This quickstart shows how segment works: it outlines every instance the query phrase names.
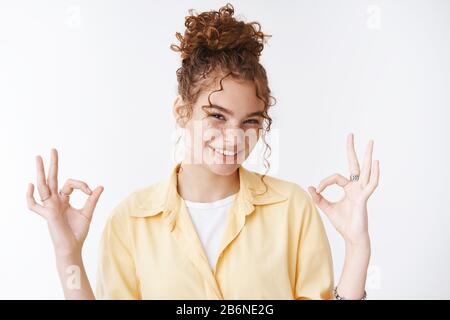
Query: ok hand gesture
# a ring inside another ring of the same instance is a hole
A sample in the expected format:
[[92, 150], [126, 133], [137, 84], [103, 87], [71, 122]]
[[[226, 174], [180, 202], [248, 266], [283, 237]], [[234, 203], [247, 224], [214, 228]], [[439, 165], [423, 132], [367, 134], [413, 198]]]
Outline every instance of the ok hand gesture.
[[[81, 249], [88, 232], [91, 219], [98, 200], [103, 190], [102, 185], [92, 191], [86, 183], [81, 181], [71, 179], [67, 180], [62, 188], [58, 192], [58, 154], [56, 150], [52, 148], [51, 153], [51, 163], [47, 178], [44, 169], [43, 161], [40, 156], [36, 156], [37, 183], [37, 187], [41, 200], [41, 204], [37, 203], [34, 197], [34, 185], [30, 183], [27, 192], [27, 200], [28, 208], [42, 216], [47, 221], [55, 250], [58, 255], [69, 255], [77, 252], [81, 253]], [[71, 193], [76, 189], [80, 190], [88, 196], [85, 204], [83, 208], [79, 209], [72, 207], [69, 201]]]
[[[378, 185], [379, 177], [379, 161], [377, 160], [372, 163], [373, 141], [369, 141], [366, 151], [362, 169], [360, 169], [354, 146], [354, 139], [353, 134], [349, 134], [347, 140], [347, 151], [350, 174], [349, 179], [338, 173], [336, 173], [322, 180], [317, 189], [313, 186], [307, 187], [314, 201], [318, 206], [328, 217], [335, 228], [343, 237], [346, 242], [353, 245], [358, 245], [362, 243], [368, 243], [369, 239], [368, 230], [367, 201]], [[334, 184], [336, 184], [344, 189], [345, 195], [338, 202], [331, 202], [321, 195], [325, 189]]]

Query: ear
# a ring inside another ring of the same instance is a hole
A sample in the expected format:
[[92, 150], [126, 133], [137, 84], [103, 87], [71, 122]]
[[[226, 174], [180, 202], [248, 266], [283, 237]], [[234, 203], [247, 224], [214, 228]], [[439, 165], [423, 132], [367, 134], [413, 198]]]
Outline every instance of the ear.
[[177, 96], [173, 104], [173, 115], [178, 125], [182, 128], [184, 128], [184, 123], [182, 123], [181, 118], [181, 109], [183, 106], [183, 100], [181, 96], [182, 95], [177, 95]]

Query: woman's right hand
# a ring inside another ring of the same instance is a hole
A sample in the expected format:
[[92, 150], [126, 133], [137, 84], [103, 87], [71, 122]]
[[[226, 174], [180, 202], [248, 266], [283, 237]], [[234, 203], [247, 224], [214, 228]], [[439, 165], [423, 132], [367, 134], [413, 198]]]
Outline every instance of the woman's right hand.
[[[58, 155], [56, 149], [51, 149], [51, 162], [47, 178], [46, 177], [42, 157], [36, 156], [37, 184], [37, 189], [43, 204], [38, 204], [34, 197], [34, 185], [30, 182], [27, 192], [27, 200], [28, 208], [37, 213], [46, 219], [54, 246], [55, 252], [58, 256], [66, 256], [76, 254], [81, 254], [83, 244], [88, 232], [93, 213], [99, 198], [103, 190], [103, 186], [99, 186], [92, 191], [86, 183], [81, 181], [71, 179], [67, 180], [59, 192], [58, 189]], [[70, 195], [76, 188], [85, 193], [88, 197], [83, 208], [79, 209], [72, 207], [69, 201]]]

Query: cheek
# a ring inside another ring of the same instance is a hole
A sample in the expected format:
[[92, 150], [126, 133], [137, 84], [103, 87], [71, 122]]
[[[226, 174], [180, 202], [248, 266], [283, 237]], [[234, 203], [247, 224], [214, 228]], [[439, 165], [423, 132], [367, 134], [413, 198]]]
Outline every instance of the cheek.
[[217, 139], [222, 139], [222, 127], [212, 121], [210, 121], [204, 120], [202, 126], [202, 133], [201, 131], [202, 138], [202, 144], [206, 146], [209, 143]]
[[254, 148], [259, 140], [260, 136], [259, 131], [256, 129], [250, 129], [245, 132], [245, 143], [247, 147], [248, 147], [250, 151]]
[[199, 146], [204, 144], [220, 135], [220, 128], [218, 128], [209, 121], [205, 120], [191, 120], [187, 126], [185, 127], [187, 136], [189, 137], [188, 141], [191, 146]]

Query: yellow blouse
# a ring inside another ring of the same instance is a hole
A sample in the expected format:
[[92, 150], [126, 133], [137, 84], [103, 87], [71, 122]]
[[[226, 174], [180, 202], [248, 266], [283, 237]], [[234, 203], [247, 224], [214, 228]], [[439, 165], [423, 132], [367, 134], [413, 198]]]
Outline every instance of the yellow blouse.
[[133, 192], [115, 208], [109, 217], [103, 232], [100, 245], [100, 256], [95, 294], [97, 299], [333, 299], [333, 266], [330, 247], [322, 221], [309, 195], [297, 184], [266, 175], [264, 181], [268, 187], [267, 192], [258, 174], [239, 166], [240, 189], [231, 207], [214, 270], [212, 270], [185, 205], [184, 201], [177, 192], [177, 173], [180, 166], [179, 162], [173, 169], [169, 179], [160, 181], [150, 186]]

